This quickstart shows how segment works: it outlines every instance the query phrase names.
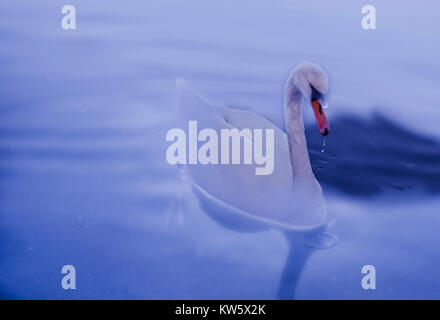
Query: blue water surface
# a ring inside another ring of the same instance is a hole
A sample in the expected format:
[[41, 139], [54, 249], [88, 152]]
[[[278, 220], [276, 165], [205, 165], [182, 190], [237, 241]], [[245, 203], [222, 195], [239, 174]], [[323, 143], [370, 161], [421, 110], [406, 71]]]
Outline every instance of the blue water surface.
[[[69, 3], [58, 0], [1, 0], [0, 5], [0, 245], [0, 298], [14, 299], [276, 299], [289, 247], [283, 233], [274, 229], [256, 233], [240, 233], [221, 226], [204, 213], [190, 187], [181, 178], [179, 170], [165, 162], [166, 132], [175, 126], [175, 77], [183, 77], [214, 103], [256, 111], [283, 128], [283, 85], [292, 67], [304, 60], [320, 63], [330, 76], [330, 89], [328, 117], [332, 127], [324, 152], [309, 109], [305, 111], [310, 157], [316, 177], [322, 186], [333, 222], [328, 231], [339, 239], [335, 247], [313, 252], [302, 273], [296, 292], [297, 299], [439, 299], [440, 156], [439, 104], [440, 62], [438, 3], [434, 1], [404, 3], [397, 1], [369, 1], [377, 10], [377, 29], [368, 31], [361, 28], [363, 1], [305, 1], [193, 0], [73, 1], [77, 14], [77, 29], [68, 31], [61, 29], [61, 7]], [[61, 286], [63, 264], [76, 267], [77, 290], [63, 290]], [[363, 290], [361, 268], [373, 264], [377, 272], [376, 290]]]

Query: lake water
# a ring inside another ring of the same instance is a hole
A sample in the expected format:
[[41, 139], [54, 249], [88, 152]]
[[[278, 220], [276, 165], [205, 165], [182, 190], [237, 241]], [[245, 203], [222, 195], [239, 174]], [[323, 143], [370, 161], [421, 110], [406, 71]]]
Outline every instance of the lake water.
[[[167, 1], [74, 1], [77, 12], [77, 30], [67, 32], [60, 27], [62, 5], [68, 4], [60, 0], [32, 1], [3, 0], [0, 4], [0, 153], [0, 297], [13, 299], [275, 299], [289, 246], [280, 230], [270, 230], [258, 233], [239, 233], [220, 226], [203, 212], [190, 188], [179, 177], [179, 171], [165, 162], [165, 133], [174, 126], [176, 77], [183, 77], [215, 103], [256, 111], [283, 128], [282, 94], [284, 82], [293, 66], [306, 59], [323, 65], [330, 78], [329, 109], [325, 110], [333, 130], [326, 140], [326, 151], [321, 154], [322, 142], [309, 110], [305, 111], [310, 154], [315, 175], [322, 185], [333, 221], [328, 231], [339, 239], [336, 247], [314, 251], [304, 268], [295, 294], [298, 299], [340, 299], [439, 298], [440, 169], [439, 86], [440, 57], [438, 8], [435, 0], [411, 3], [371, 1], [377, 12], [377, 30], [365, 31], [361, 27], [363, 1], [316, 1], [312, 3], [284, 0], [266, 2], [244, 1]], [[74, 265], [77, 273], [77, 290], [61, 289], [62, 265]], [[374, 265], [377, 273], [377, 290], [361, 289], [363, 265]]]

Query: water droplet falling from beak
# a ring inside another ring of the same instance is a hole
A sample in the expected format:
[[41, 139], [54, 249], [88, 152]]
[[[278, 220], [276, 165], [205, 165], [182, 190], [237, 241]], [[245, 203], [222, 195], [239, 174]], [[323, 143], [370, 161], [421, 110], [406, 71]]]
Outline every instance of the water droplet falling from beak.
[[323, 142], [323, 147], [321, 151], [323, 153], [325, 150], [325, 137], [324, 135]]

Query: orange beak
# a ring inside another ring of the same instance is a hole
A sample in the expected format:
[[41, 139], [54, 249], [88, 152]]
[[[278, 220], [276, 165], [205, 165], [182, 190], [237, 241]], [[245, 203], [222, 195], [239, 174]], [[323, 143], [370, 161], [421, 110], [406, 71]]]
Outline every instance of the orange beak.
[[330, 129], [329, 123], [328, 122], [324, 113], [324, 109], [322, 108], [321, 101], [319, 100], [315, 100], [311, 102], [314, 113], [317, 123], [319, 131], [323, 136], [325, 136], [329, 133]]

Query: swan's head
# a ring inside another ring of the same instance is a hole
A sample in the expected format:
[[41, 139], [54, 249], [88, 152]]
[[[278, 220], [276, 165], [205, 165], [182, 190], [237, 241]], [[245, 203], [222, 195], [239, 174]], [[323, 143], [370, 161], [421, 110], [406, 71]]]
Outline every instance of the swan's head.
[[289, 98], [295, 91], [299, 90], [305, 98], [307, 102], [311, 103], [320, 133], [325, 136], [329, 133], [330, 127], [325, 115], [323, 106], [325, 106], [326, 100], [326, 96], [328, 92], [328, 79], [327, 75], [324, 71], [318, 64], [308, 62], [304, 62], [295, 67], [295, 68], [292, 72], [286, 84], [286, 93]]

